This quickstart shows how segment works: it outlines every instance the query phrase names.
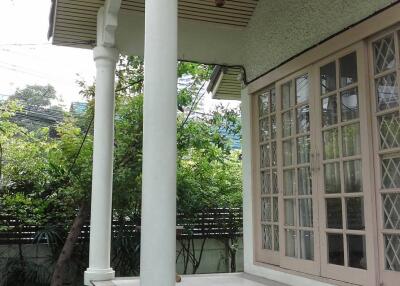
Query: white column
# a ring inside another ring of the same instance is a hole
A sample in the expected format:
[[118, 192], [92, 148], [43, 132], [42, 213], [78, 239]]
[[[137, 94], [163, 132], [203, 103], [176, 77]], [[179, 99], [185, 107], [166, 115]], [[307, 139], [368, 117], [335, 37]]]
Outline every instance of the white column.
[[176, 121], [177, 99], [177, 0], [146, 0], [145, 15], [145, 48], [144, 59], [145, 63], [144, 88], [143, 168], [142, 199], [141, 257], [140, 266], [141, 286], [170, 286], [175, 285], [176, 229]]
[[115, 277], [114, 272], [110, 265], [111, 229], [112, 201], [113, 159], [114, 129], [114, 101], [115, 69], [118, 58], [118, 53], [116, 49], [99, 46], [94, 49], [94, 58], [96, 65], [95, 115], [94, 123], [93, 164], [92, 189], [91, 204], [91, 218], [89, 260], [89, 267], [84, 275], [85, 285], [91, 285], [89, 281], [96, 280], [109, 280]]
[[251, 99], [247, 88], [244, 88], [241, 93], [241, 108], [242, 130], [242, 166], [243, 188], [243, 232], [244, 254], [244, 271], [248, 273], [253, 265], [253, 225], [252, 216], [253, 212], [252, 199], [252, 171], [251, 173], [252, 160], [251, 153], [252, 155], [251, 128]]

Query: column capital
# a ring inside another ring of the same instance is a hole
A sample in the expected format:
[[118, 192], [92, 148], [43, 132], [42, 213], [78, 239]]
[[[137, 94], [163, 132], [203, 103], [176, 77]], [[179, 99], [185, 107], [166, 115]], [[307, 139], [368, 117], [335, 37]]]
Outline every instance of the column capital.
[[115, 48], [106, 47], [102, 46], [97, 46], [93, 49], [93, 53], [94, 61], [96, 61], [100, 59], [107, 60], [113, 63], [116, 63], [118, 59], [119, 55], [119, 53], [117, 49]]
[[112, 47], [115, 46], [116, 38], [116, 32], [118, 25], [118, 15], [120, 10], [121, 4], [121, 0], [106, 0], [103, 6], [99, 9], [97, 17], [97, 42], [102, 46]]

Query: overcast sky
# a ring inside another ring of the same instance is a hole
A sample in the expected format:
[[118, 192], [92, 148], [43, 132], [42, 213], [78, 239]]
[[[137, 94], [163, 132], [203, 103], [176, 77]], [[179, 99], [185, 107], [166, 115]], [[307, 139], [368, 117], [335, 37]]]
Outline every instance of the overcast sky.
[[95, 69], [91, 51], [82, 49], [52, 46], [47, 39], [48, 19], [51, 1], [49, 0], [0, 0], [0, 94], [5, 95], [13, 94], [17, 87], [21, 88], [28, 84], [37, 84], [44, 85], [49, 83], [55, 87], [57, 91], [62, 97], [67, 107], [69, 107], [70, 102], [82, 100], [78, 93], [79, 89], [75, 82], [80, 77], [89, 82], [93, 81], [95, 73]]
[[[51, 0], [0, 0], [0, 96], [13, 94], [17, 88], [22, 88], [28, 84], [36, 84], [43, 85], [50, 84], [54, 86], [57, 92], [63, 99], [65, 105], [68, 109], [71, 102], [84, 100], [80, 97], [76, 80], [83, 79], [89, 83], [94, 82], [95, 72], [95, 66], [92, 57], [92, 50], [54, 46], [47, 40], [48, 22]], [[212, 100], [209, 94], [204, 103], [206, 111], [222, 101]], [[239, 104], [234, 102], [223, 102], [233, 107]]]

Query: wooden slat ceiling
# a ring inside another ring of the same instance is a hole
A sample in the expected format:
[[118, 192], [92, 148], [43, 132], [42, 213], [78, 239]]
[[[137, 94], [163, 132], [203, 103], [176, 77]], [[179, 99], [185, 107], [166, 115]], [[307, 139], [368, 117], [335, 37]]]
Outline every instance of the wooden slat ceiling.
[[[57, 45], [87, 47], [91, 47], [90, 43], [94, 43], [96, 39], [96, 17], [99, 7], [104, 4], [104, 0], [57, 0], [53, 37], [53, 43]], [[179, 0], [179, 17], [183, 19], [187, 19], [234, 26], [240, 28], [246, 27], [256, 7], [258, 0], [226, 0], [226, 4], [221, 8], [215, 6], [215, 0]], [[122, 0], [121, 10], [126, 11], [144, 12], [144, 4], [145, 0]]]

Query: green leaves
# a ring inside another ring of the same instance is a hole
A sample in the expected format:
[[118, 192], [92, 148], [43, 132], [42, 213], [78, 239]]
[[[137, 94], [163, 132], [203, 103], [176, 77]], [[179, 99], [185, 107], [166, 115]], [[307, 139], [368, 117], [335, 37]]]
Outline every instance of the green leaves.
[[51, 107], [52, 101], [57, 99], [56, 91], [53, 86], [49, 85], [45, 86], [35, 85], [28, 85], [22, 89], [17, 89], [14, 95], [10, 96], [9, 100], [16, 100], [20, 102], [23, 106], [36, 107]]

